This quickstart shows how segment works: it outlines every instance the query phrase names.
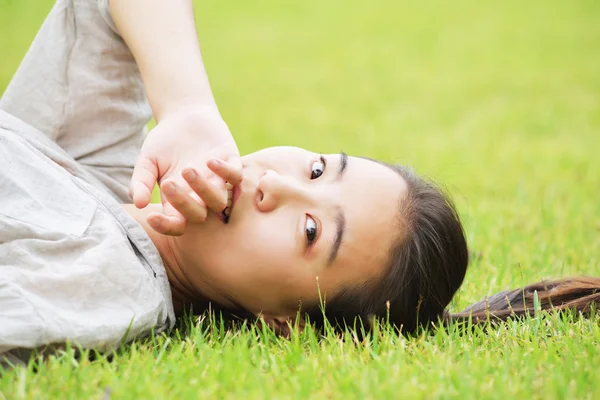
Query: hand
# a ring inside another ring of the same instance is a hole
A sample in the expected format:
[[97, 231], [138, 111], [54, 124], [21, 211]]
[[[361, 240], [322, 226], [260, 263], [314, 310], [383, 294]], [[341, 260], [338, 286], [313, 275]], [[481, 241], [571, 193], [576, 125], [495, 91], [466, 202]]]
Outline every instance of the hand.
[[[209, 210], [219, 213], [225, 208], [227, 201], [226, 180], [233, 185], [238, 184], [242, 178], [242, 169], [239, 151], [227, 126], [214, 107], [186, 106], [162, 119], [146, 138], [135, 166], [130, 187], [130, 193], [135, 207], [144, 208], [150, 203], [152, 190], [158, 182], [162, 193], [163, 213], [151, 213], [148, 217], [149, 224], [159, 233], [171, 235], [181, 235], [185, 231], [186, 223], [199, 223], [205, 219]], [[173, 205], [169, 198], [177, 202], [177, 206]], [[186, 197], [182, 196], [182, 191], [186, 192]]]
[[[164, 181], [161, 187], [162, 194], [171, 206], [182, 215], [194, 215], [199, 216], [197, 220], [189, 222], [201, 223], [207, 215], [209, 210], [220, 213], [226, 208], [227, 198], [223, 199], [221, 190], [200, 174], [193, 168], [185, 168], [182, 175], [187, 184], [183, 186], [179, 183], [172, 180]], [[238, 168], [229, 163], [213, 158], [206, 163], [207, 167], [222, 179], [222, 182], [237, 182], [241, 182], [241, 173]], [[177, 223], [173, 223], [173, 219], [162, 214], [153, 212], [147, 216], [147, 220], [154, 230], [160, 233], [176, 236], [184, 233]], [[189, 189], [193, 190], [191, 196]]]

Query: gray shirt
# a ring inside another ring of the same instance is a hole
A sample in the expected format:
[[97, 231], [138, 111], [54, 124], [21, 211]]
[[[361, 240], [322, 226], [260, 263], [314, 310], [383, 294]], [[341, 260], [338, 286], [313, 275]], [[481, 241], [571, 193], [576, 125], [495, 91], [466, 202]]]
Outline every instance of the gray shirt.
[[69, 341], [84, 348], [113, 349], [124, 341], [163, 330], [173, 325], [175, 319], [167, 276], [158, 251], [139, 224], [127, 214], [119, 203], [128, 202], [127, 187], [150, 113], [137, 66], [111, 21], [106, 0], [59, 0], [49, 15], [0, 102], [0, 301], [0, 361], [26, 360], [32, 350], [54, 349]]

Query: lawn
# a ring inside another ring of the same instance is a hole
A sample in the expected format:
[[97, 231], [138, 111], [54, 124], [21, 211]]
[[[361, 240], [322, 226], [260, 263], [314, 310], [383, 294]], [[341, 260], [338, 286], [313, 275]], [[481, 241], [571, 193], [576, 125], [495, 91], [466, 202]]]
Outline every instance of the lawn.
[[[419, 172], [444, 184], [456, 200], [475, 257], [451, 309], [456, 311], [487, 295], [549, 277], [600, 274], [600, 3], [593, 0], [546, 0], [487, 2], [430, 0], [423, 2], [335, 0], [272, 1], [196, 1], [198, 28], [206, 64], [217, 101], [243, 153], [274, 145], [297, 145], [324, 152], [339, 151], [413, 165]], [[410, 339], [400, 338], [384, 329], [370, 341], [356, 345], [351, 336], [319, 338], [310, 330], [283, 341], [255, 328], [223, 333], [215, 323], [183, 320], [178, 331], [128, 346], [110, 361], [75, 359], [69, 351], [40, 365], [9, 371], [0, 378], [0, 399], [265, 398], [600, 398], [600, 316], [587, 321], [566, 314], [509, 323], [487, 331], [438, 330]], [[0, 0], [0, 94], [4, 90], [52, 3], [48, 0]]]

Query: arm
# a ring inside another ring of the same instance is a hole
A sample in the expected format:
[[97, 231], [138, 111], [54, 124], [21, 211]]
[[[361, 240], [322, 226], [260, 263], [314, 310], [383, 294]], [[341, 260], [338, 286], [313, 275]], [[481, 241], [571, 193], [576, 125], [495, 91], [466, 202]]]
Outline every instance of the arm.
[[110, 0], [111, 14], [119, 32], [131, 50], [139, 67], [155, 118], [159, 122], [167, 115], [176, 111], [182, 106], [195, 105], [216, 107], [204, 67], [197, 37], [191, 0]]

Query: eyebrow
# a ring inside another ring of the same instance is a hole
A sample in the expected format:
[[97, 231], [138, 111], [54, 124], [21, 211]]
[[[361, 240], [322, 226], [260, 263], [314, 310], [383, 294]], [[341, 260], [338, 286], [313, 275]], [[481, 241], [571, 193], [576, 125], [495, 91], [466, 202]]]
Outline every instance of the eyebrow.
[[341, 159], [340, 161], [337, 175], [336, 180], [340, 180], [343, 176], [345, 171], [346, 171], [348, 162], [348, 158], [347, 154], [342, 151], [340, 154]]
[[[345, 230], [345, 226], [346, 222], [345, 215], [341, 207], [337, 206], [337, 212], [335, 220], [336, 224], [336, 233], [333, 245], [332, 246], [327, 265], [331, 265], [335, 260], [339, 251], [341, 245]], [[336, 179], [338, 181], [343, 178], [344, 172], [346, 171], [348, 163], [348, 156], [344, 152], [340, 152], [340, 157], [341, 157]]]
[[335, 219], [336, 225], [336, 234], [334, 242], [332, 246], [327, 265], [331, 265], [335, 260], [340, 248], [345, 230], [345, 216], [341, 208], [342, 207], [337, 207], [337, 214]]

